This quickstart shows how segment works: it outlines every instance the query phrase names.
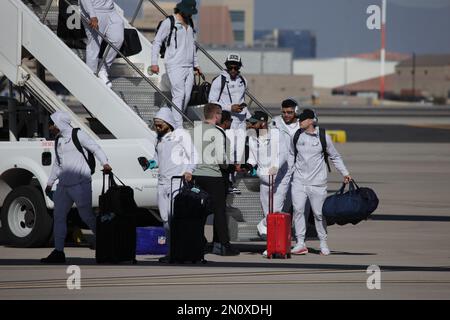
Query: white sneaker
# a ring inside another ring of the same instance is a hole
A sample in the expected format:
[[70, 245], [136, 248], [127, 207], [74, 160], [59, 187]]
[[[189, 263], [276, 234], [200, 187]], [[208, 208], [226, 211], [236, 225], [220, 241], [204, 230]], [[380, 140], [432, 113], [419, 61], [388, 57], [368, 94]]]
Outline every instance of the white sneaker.
[[264, 219], [259, 222], [257, 226], [258, 235], [262, 238], [267, 238], [267, 226], [265, 224], [265, 219]]
[[267, 255], [267, 250], [265, 250], [262, 254], [263, 257], [265, 258], [269, 257]]
[[112, 88], [112, 84], [110, 80], [109, 79], [108, 74], [105, 69], [104, 71], [103, 69], [99, 71], [98, 76], [109, 88]]
[[320, 252], [320, 254], [325, 256], [330, 255], [331, 252], [330, 251], [326, 243], [325, 242], [321, 242], [320, 247], [321, 254]]
[[291, 254], [298, 255], [305, 255], [309, 252], [307, 248], [304, 243], [297, 243], [297, 245], [293, 248], [291, 250]]

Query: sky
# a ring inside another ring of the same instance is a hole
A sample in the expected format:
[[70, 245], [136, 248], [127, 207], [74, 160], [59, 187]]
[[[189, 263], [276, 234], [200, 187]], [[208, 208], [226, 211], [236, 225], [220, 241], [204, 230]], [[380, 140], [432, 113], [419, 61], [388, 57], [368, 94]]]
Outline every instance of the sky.
[[[331, 57], [351, 55], [362, 53], [372, 52], [380, 48], [380, 31], [367, 29], [366, 21], [369, 16], [366, 12], [369, 5], [381, 5], [381, 0], [255, 0], [255, 30], [285, 29], [292, 30], [312, 30], [317, 36], [317, 57]], [[387, 0], [387, 22], [386, 26], [387, 38], [387, 51], [393, 52], [422, 54], [431, 53], [450, 53], [450, 0]], [[115, 0], [128, 13], [132, 13], [137, 4], [138, 0]]]

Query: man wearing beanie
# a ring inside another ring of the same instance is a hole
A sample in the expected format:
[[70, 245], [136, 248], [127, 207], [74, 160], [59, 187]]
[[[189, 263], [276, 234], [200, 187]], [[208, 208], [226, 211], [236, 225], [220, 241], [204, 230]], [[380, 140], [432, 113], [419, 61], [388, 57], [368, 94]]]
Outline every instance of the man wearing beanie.
[[[158, 137], [158, 142], [156, 148], [157, 158], [157, 162], [159, 166], [158, 191], [158, 205], [161, 217], [163, 221], [167, 239], [170, 241], [169, 226], [171, 179], [175, 176], [183, 176], [188, 181], [192, 181], [192, 175], [195, 169], [196, 165], [197, 154], [192, 142], [191, 137], [187, 131], [182, 128], [173, 129], [176, 125], [173, 115], [170, 109], [166, 107], [162, 107], [154, 117], [154, 124]], [[160, 262], [168, 262], [167, 256], [160, 259]]]
[[[327, 196], [327, 159], [330, 159], [333, 164], [336, 168], [344, 177], [344, 182], [347, 183], [352, 179], [340, 155], [334, 146], [331, 137], [325, 134], [324, 130], [319, 128], [318, 124], [318, 119], [314, 111], [306, 108], [299, 116], [300, 126], [300, 131], [294, 137], [290, 150], [289, 161], [290, 175], [292, 175], [292, 198], [294, 210], [293, 215], [293, 219], [297, 239], [297, 243], [290, 253], [299, 255], [309, 253], [305, 243], [306, 226], [305, 211], [305, 205], [308, 198], [314, 214], [316, 228], [320, 242], [320, 250], [322, 255], [329, 255], [330, 251], [327, 244], [327, 238], [326, 221], [322, 215], [322, 210], [323, 204]], [[326, 153], [324, 154], [322, 145], [320, 135], [325, 135], [326, 147]]]

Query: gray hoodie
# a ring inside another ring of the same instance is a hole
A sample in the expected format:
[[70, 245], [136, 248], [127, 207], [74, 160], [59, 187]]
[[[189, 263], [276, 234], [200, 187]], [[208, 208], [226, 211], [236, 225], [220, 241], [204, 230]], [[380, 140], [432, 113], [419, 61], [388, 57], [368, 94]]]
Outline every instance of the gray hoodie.
[[[60, 136], [57, 147], [60, 163], [55, 157], [49, 179], [47, 185], [52, 186], [55, 181], [59, 178], [59, 185], [64, 186], [71, 186], [91, 181], [91, 174], [89, 166], [81, 153], [76, 148], [72, 141], [72, 132], [73, 128], [70, 124], [71, 120], [69, 113], [59, 111], [52, 114], [51, 118], [60, 131]], [[85, 133], [80, 130], [77, 134], [82, 147], [92, 152], [102, 166], [108, 163], [106, 155], [97, 143]], [[87, 156], [87, 152], [85, 152], [86, 158]]]
[[[319, 137], [319, 127], [316, 127], [315, 133], [311, 134], [304, 132], [301, 134], [297, 142], [297, 149], [298, 151], [297, 158], [294, 165], [294, 152], [293, 139], [291, 142], [289, 161], [290, 174], [294, 174], [293, 183], [299, 181], [302, 185], [317, 186], [323, 186], [327, 184], [327, 179], [328, 173]], [[345, 176], [350, 174], [344, 164], [341, 156], [335, 148], [330, 136], [326, 134], [327, 147], [327, 151], [329, 155], [329, 159], [340, 173]]]

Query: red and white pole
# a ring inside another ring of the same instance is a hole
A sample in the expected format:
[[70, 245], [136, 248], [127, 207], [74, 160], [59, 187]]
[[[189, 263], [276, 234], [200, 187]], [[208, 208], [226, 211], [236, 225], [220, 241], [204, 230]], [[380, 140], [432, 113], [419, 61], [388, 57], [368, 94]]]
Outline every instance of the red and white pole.
[[385, 65], [386, 49], [385, 51], [386, 45], [386, 14], [387, 0], [382, 0], [382, 11], [381, 32], [381, 42], [380, 61], [381, 65], [380, 76], [380, 97], [381, 103], [384, 99], [385, 91]]

